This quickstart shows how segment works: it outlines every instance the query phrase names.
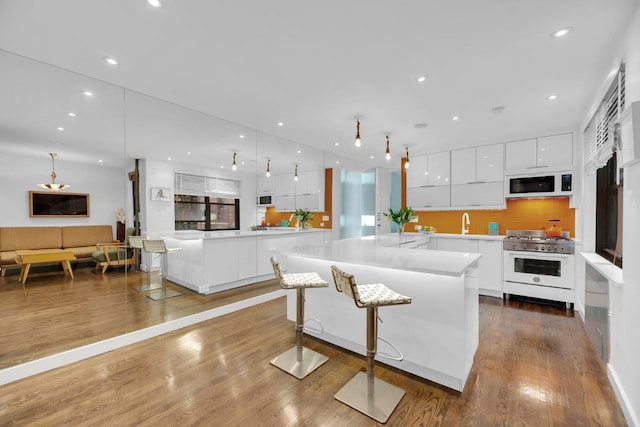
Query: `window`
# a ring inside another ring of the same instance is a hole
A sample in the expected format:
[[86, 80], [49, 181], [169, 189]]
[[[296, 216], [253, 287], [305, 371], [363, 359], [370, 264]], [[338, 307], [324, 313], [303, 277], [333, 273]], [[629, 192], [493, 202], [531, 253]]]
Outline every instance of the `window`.
[[204, 231], [223, 230], [240, 230], [240, 203], [239, 199], [240, 193], [240, 181], [229, 179], [186, 174], [175, 172], [174, 177], [174, 190], [175, 230], [200, 230]]
[[175, 230], [199, 230], [203, 231], [224, 230], [239, 230], [239, 199], [223, 198], [204, 196], [180, 195], [175, 195], [174, 203], [175, 215]]
[[617, 158], [615, 153], [602, 168], [598, 169], [597, 174], [596, 215], [596, 252], [616, 265], [622, 268], [622, 214], [623, 178], [621, 173], [617, 167]]

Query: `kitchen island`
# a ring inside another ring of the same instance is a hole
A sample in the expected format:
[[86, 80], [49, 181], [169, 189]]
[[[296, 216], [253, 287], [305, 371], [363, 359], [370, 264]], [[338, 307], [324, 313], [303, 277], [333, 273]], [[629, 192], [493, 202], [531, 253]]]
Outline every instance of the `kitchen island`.
[[308, 243], [321, 243], [327, 230], [321, 229], [301, 229], [281, 227], [267, 230], [249, 231], [215, 231], [211, 232], [185, 231], [172, 232], [149, 236], [165, 240], [167, 247], [183, 249], [168, 255], [168, 280], [203, 294], [210, 294], [246, 285], [260, 281], [274, 278], [274, 273], [270, 261], [271, 253], [280, 247]]
[[[478, 264], [481, 254], [421, 249], [430, 237], [407, 233], [401, 237], [394, 234], [332, 241], [279, 248], [276, 252], [286, 272], [315, 271], [333, 285], [330, 267], [335, 264], [343, 270], [354, 275], [358, 284], [383, 283], [395, 291], [412, 298], [412, 304], [380, 308], [378, 353], [376, 360], [459, 391], [463, 389], [472, 366], [479, 339]], [[305, 317], [308, 321], [306, 331], [317, 338], [361, 354], [365, 355], [365, 310], [357, 308], [352, 299], [337, 291], [331, 284], [329, 288], [315, 289], [306, 292]], [[290, 320], [295, 319], [295, 294], [289, 293], [287, 303], [287, 315]], [[383, 354], [397, 355], [399, 351], [404, 356], [402, 361], [388, 358]]]

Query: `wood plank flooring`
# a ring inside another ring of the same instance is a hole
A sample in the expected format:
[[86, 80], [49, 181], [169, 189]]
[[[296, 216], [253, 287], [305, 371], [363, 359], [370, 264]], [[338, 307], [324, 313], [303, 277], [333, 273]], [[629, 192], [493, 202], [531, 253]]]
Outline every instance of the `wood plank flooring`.
[[[25, 286], [19, 283], [16, 269], [10, 271], [0, 280], [0, 369], [46, 356], [203, 311], [279, 289], [277, 282], [273, 280], [210, 295], [203, 295], [168, 282], [168, 288], [180, 291], [182, 296], [159, 301], [147, 298], [148, 293], [135, 292], [134, 287], [146, 283], [146, 273], [116, 270], [103, 274], [91, 267], [85, 268], [75, 268], [73, 281], [61, 272], [37, 270], [30, 274]], [[157, 272], [152, 272], [152, 279], [158, 282]]]
[[[305, 345], [328, 356], [330, 360], [301, 382], [269, 364], [269, 360], [295, 344], [293, 325], [285, 316], [285, 298], [268, 302], [55, 370], [0, 387], [0, 425], [197, 426], [375, 426], [374, 421], [334, 399], [333, 395], [357, 372], [365, 369], [365, 358], [305, 336]], [[625, 420], [607, 379], [605, 369], [592, 348], [579, 319], [562, 308], [482, 297], [480, 307], [480, 343], [470, 377], [464, 391], [460, 393], [382, 365], [377, 365], [376, 376], [407, 390], [406, 394], [386, 425], [403, 426], [625, 426]]]

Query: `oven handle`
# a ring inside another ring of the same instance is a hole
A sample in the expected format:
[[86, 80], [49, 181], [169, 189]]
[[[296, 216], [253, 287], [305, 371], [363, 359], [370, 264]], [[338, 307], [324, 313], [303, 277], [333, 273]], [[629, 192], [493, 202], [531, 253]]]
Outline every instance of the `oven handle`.
[[528, 257], [529, 258], [545, 259], [547, 260], [555, 258], [564, 259], [568, 259], [574, 255], [570, 254], [552, 253], [548, 253], [540, 254], [536, 252], [524, 251], [513, 251], [507, 250], [506, 253], [510, 256], [516, 256], [522, 258]]

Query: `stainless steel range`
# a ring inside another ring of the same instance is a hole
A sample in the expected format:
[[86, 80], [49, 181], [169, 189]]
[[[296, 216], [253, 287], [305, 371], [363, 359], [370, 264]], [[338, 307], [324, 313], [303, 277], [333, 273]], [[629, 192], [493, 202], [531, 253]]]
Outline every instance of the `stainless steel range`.
[[571, 239], [553, 238], [548, 238], [543, 230], [508, 230], [503, 242], [504, 256], [504, 263], [503, 290], [507, 298], [512, 294], [565, 302], [569, 309], [575, 298], [574, 288], [575, 264], [574, 258], [575, 244]]

